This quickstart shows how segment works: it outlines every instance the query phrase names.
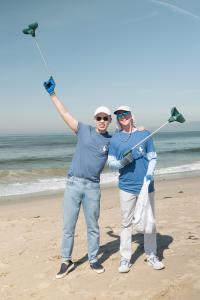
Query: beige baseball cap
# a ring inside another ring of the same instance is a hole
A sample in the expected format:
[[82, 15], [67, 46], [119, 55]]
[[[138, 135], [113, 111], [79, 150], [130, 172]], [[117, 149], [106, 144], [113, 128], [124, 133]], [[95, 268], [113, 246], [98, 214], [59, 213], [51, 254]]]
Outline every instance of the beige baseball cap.
[[95, 116], [100, 113], [104, 113], [111, 116], [111, 112], [110, 109], [105, 106], [101, 106], [99, 107], [95, 110], [94, 115]]
[[114, 114], [117, 114], [118, 111], [127, 111], [131, 112], [131, 111], [130, 107], [123, 105], [121, 106], [119, 106], [114, 112]]

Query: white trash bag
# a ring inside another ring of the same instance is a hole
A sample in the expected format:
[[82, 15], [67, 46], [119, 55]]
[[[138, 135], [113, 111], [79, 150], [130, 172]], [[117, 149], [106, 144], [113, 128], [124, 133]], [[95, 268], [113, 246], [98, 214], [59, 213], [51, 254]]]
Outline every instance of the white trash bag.
[[138, 197], [135, 209], [133, 223], [135, 227], [136, 231], [143, 233], [147, 233], [149, 234], [155, 232], [156, 227], [155, 224], [155, 218], [154, 218], [149, 198], [148, 188], [149, 188], [150, 181], [145, 179], [144, 178], [144, 182], [142, 188]]

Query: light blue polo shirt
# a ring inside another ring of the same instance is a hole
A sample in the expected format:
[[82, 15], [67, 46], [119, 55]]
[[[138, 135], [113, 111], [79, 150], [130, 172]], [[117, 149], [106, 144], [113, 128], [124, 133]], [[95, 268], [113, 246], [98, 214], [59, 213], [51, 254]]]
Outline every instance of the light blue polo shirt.
[[108, 133], [102, 134], [98, 133], [94, 127], [78, 122], [77, 140], [78, 138], [77, 143], [74, 155], [72, 161], [70, 169], [67, 176], [74, 176], [87, 179], [96, 182], [100, 182], [100, 175], [103, 169], [107, 159], [108, 153], [108, 149], [111, 137]]
[[[124, 191], [134, 194], [138, 195], [139, 194], [143, 184], [144, 178], [147, 172], [149, 161], [147, 157], [149, 152], [155, 152], [153, 141], [150, 137], [133, 151], [133, 156], [138, 157], [134, 161], [123, 168], [119, 169], [119, 188]], [[124, 153], [131, 149], [135, 145], [141, 141], [146, 137], [150, 135], [150, 132], [146, 130], [142, 131], [136, 131], [131, 133], [131, 134], [121, 131], [113, 135], [110, 142], [109, 151], [109, 156], [115, 156], [117, 160], [122, 159]], [[149, 192], [154, 192], [154, 184], [152, 181], [149, 186]]]

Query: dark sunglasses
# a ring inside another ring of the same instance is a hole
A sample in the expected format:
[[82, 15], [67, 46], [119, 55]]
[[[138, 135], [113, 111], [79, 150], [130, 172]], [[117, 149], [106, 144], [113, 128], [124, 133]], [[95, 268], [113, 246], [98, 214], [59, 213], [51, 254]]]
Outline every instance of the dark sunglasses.
[[102, 117], [98, 116], [96, 118], [97, 121], [105, 120], [103, 121], [108, 121], [109, 118], [106, 116]]
[[129, 111], [125, 111], [121, 113], [118, 113], [116, 114], [117, 118], [122, 118], [123, 116], [127, 116], [131, 113]]

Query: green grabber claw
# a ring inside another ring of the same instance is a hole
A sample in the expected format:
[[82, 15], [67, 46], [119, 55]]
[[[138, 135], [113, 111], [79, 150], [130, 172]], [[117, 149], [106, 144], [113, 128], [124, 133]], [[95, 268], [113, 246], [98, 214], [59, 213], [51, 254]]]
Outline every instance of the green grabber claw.
[[29, 24], [27, 29], [26, 27], [22, 32], [25, 34], [28, 34], [32, 36], [33, 37], [35, 37], [35, 32], [38, 26], [38, 23], [32, 23], [34, 24]]
[[173, 107], [171, 110], [171, 115], [167, 122], [166, 122], [153, 132], [148, 136], [139, 142], [133, 147], [131, 147], [133, 148], [125, 153], [125, 154], [129, 153], [129, 152], [137, 147], [152, 136], [162, 128], [168, 124], [172, 122], [176, 122], [175, 121], [180, 123], [184, 123], [185, 121], [185, 119], [181, 113], [180, 114], [176, 107]]
[[171, 115], [169, 119], [168, 120], [169, 123], [176, 121], [176, 122], [183, 123], [185, 122], [185, 119], [181, 113], [180, 114], [176, 107], [173, 107], [171, 110]]
[[22, 31], [24, 34], [32, 36], [34, 39], [34, 41], [41, 57], [44, 64], [46, 70], [50, 77], [51, 75], [51, 73], [49, 69], [45, 58], [40, 47], [36, 38], [36, 32], [35, 34], [37, 27], [38, 29], [38, 24], [36, 21], [35, 23], [29, 24], [27, 28], [23, 29]]

